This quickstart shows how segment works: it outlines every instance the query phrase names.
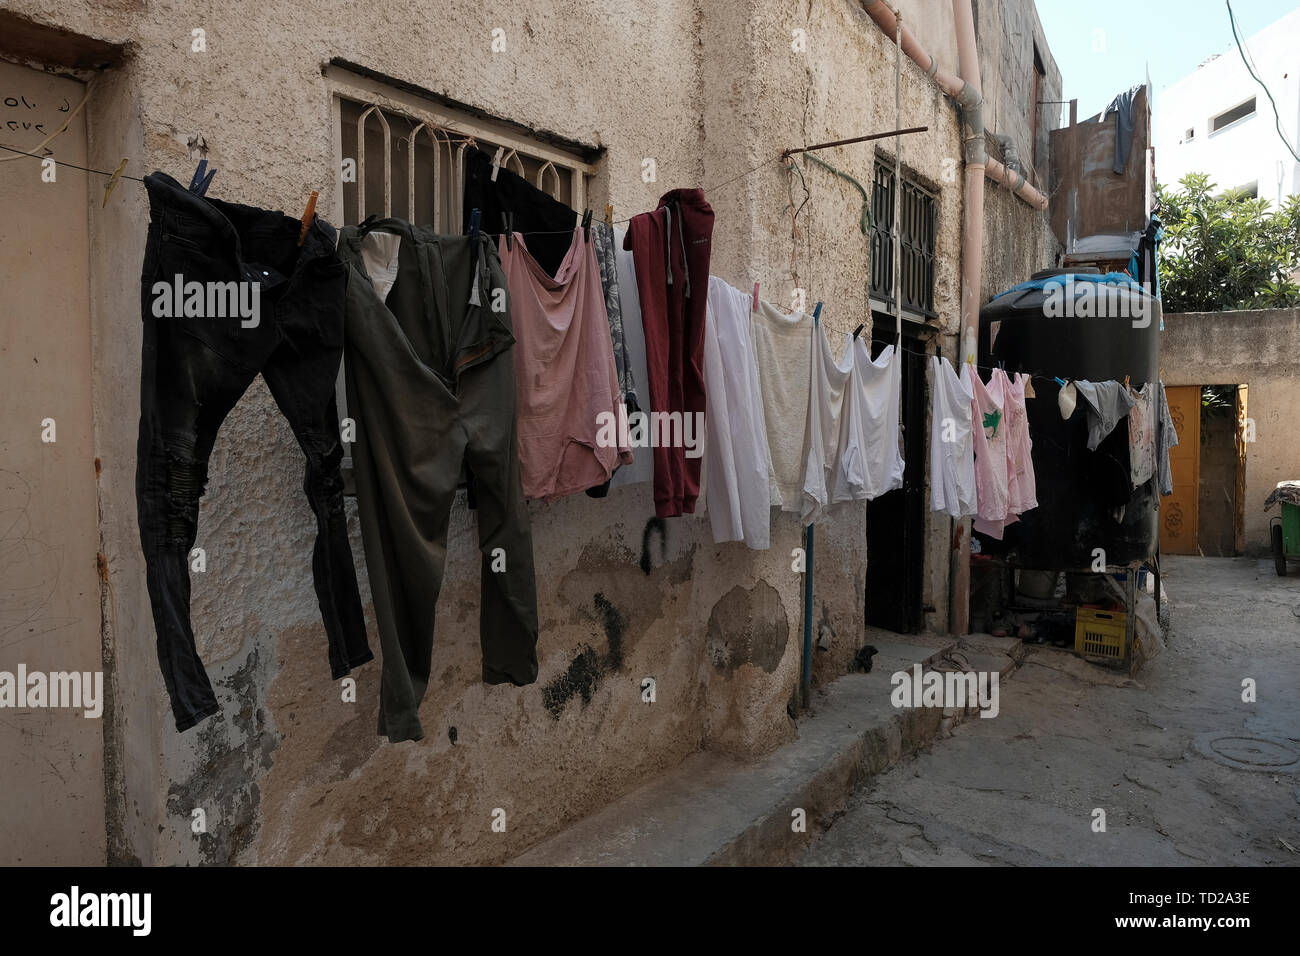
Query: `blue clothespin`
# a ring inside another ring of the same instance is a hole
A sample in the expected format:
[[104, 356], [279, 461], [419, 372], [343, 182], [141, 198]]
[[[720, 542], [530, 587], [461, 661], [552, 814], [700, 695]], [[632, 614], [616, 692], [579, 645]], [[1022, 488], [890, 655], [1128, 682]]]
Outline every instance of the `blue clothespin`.
[[189, 186], [189, 191], [200, 196], [204, 196], [216, 171], [215, 167], [205, 174], [208, 164], [207, 159], [201, 159], [198, 164]]
[[819, 322], [819, 319], [823, 304], [820, 300], [816, 303], [813, 315], [815, 324]]
[[1059, 377], [1054, 377], [1053, 381], [1054, 380], [1059, 386], [1063, 387], [1067, 384], [1066, 381]]
[[470, 219], [470, 230], [469, 234], [472, 241], [477, 239], [479, 234], [481, 213], [478, 207], [472, 208]]

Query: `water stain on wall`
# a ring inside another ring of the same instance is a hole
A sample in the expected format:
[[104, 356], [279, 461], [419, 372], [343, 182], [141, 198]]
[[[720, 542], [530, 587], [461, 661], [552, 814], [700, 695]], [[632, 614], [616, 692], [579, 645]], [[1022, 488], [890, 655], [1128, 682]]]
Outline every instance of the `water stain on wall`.
[[750, 663], [770, 674], [775, 671], [784, 654], [790, 629], [784, 606], [776, 589], [761, 579], [750, 590], [738, 585], [729, 590], [715, 603], [710, 616], [707, 632], [707, 653], [715, 668], [730, 674], [743, 664]]
[[[259, 651], [255, 646], [238, 669], [216, 682], [224, 716], [213, 717], [198, 726], [195, 751], [201, 762], [189, 779], [171, 784], [167, 798], [169, 815], [178, 819], [176, 825], [192, 832], [195, 810], [202, 809], [205, 832], [195, 834], [202, 863], [221, 865], [235, 863], [253, 845], [258, 832], [261, 797], [259, 781], [272, 766], [272, 756], [279, 740], [260, 702], [263, 665]], [[234, 700], [219, 691], [223, 688], [233, 691]]]

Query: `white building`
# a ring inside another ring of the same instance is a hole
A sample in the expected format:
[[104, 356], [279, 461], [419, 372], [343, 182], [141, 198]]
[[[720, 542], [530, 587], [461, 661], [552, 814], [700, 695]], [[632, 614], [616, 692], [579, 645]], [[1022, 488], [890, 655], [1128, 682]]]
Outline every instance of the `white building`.
[[[1154, 117], [1157, 179], [1168, 189], [1189, 172], [1206, 172], [1220, 189], [1237, 188], [1275, 203], [1300, 190], [1300, 165], [1279, 136], [1272, 104], [1259, 84], [1249, 74], [1235, 43], [1160, 93]], [[1276, 102], [1282, 130], [1296, 152], [1300, 151], [1300, 7], [1244, 41], [1246, 53]]]

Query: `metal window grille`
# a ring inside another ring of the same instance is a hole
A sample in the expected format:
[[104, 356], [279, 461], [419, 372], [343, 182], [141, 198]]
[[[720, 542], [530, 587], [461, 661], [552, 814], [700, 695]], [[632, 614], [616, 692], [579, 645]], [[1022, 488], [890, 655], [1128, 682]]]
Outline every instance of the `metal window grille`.
[[[510, 138], [493, 135], [493, 131], [459, 118], [424, 116], [341, 97], [338, 104], [340, 131], [341, 162], [350, 158], [355, 162], [355, 182], [344, 180], [341, 184], [343, 224], [358, 223], [371, 214], [403, 218], [448, 233], [462, 232], [464, 176], [467, 152], [473, 145], [492, 156], [500, 152], [502, 167], [516, 173], [560, 201], [580, 211], [586, 202], [589, 164]], [[486, 231], [499, 231], [500, 223], [483, 223]]]
[[[900, 279], [903, 309], [931, 317], [937, 317], [933, 304], [936, 227], [936, 203], [934, 194], [904, 176], [901, 198], [900, 244], [901, 248]], [[895, 181], [892, 167], [882, 162], [876, 162], [872, 187], [871, 296], [893, 307], [894, 301], [892, 232], [895, 202]]]

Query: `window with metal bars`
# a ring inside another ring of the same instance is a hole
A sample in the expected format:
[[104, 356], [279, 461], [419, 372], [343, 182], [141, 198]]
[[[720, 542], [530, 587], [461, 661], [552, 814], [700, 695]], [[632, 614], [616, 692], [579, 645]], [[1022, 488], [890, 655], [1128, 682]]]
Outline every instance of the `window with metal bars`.
[[[934, 307], [934, 270], [936, 227], [936, 202], [933, 194], [904, 175], [900, 207], [900, 284], [902, 288], [902, 308], [932, 318], [937, 316]], [[893, 239], [892, 234], [895, 206], [895, 180], [893, 167], [885, 162], [876, 161], [872, 192], [871, 276], [870, 292], [872, 297], [892, 307], [894, 303]]]
[[[446, 118], [428, 119], [341, 97], [338, 104], [341, 162], [351, 159], [355, 164], [355, 182], [344, 176], [342, 184], [342, 224], [355, 224], [372, 214], [395, 216], [448, 233], [461, 233], [463, 218], [462, 202], [466, 152], [473, 145], [494, 156], [500, 148], [501, 164], [559, 200], [581, 212], [587, 199], [587, 178], [594, 170], [589, 164], [538, 143], [533, 148], [514, 137], [494, 136], [492, 130], [463, 121], [444, 126]], [[498, 231], [498, 223], [484, 223], [485, 230]]]

